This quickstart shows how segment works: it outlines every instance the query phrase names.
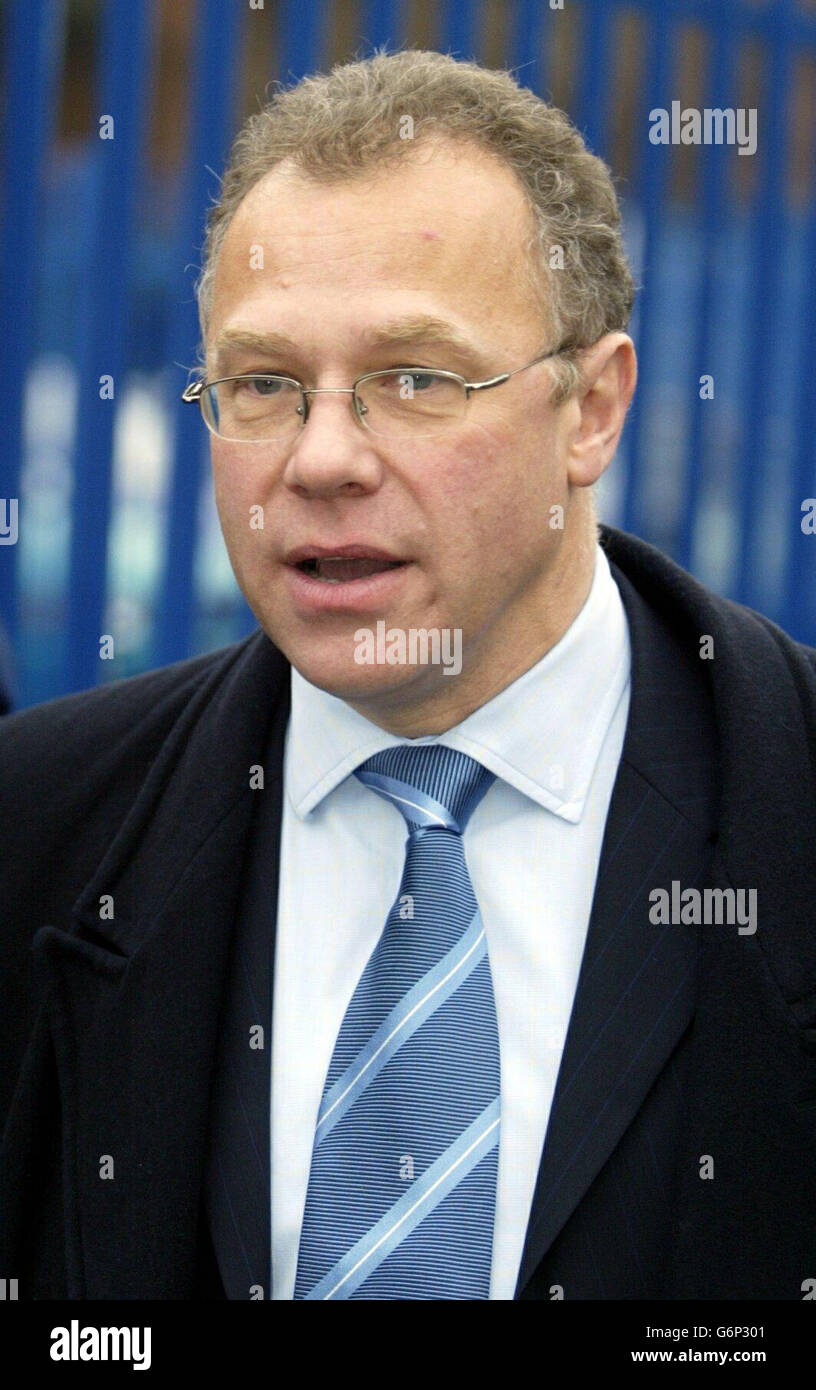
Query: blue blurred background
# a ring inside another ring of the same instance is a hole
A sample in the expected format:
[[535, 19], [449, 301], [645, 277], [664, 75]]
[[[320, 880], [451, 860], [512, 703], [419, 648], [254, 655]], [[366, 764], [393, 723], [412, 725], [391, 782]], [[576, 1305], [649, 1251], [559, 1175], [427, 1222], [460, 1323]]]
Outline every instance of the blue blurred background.
[[[268, 86], [370, 52], [375, 45], [429, 47], [515, 71], [519, 80], [567, 111], [618, 179], [628, 246], [640, 292], [631, 328], [640, 359], [640, 384], [617, 458], [598, 491], [600, 517], [657, 544], [714, 589], [766, 613], [801, 640], [816, 644], [816, 536], [808, 533], [803, 506], [816, 490], [816, 0], [562, 0], [356, 0], [5, 0], [0, 17], [3, 51], [0, 236], [0, 624], [0, 665], [5, 661], [17, 708], [232, 642], [256, 624], [232, 576], [214, 510], [204, 422], [177, 399], [196, 357], [198, 327], [193, 293], [206, 213], [239, 122], [269, 96]], [[758, 149], [750, 158], [727, 146], [652, 145], [649, 111], [682, 106], [758, 109]], [[115, 637], [115, 659], [100, 660], [102, 634]], [[700, 377], [713, 376], [714, 399], [701, 399]], [[103, 117], [114, 118], [114, 139], [99, 138]], [[18, 501], [17, 541], [13, 536], [11, 498]]]

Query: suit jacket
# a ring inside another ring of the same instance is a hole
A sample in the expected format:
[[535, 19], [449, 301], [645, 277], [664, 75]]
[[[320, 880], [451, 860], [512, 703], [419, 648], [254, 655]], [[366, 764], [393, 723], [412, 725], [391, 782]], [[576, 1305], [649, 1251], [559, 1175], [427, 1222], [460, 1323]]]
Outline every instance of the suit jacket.
[[[518, 1299], [799, 1299], [816, 1270], [812, 1193], [816, 1154], [816, 651], [795, 642], [765, 617], [714, 595], [647, 543], [605, 525], [600, 535], [625, 604], [633, 645], [632, 697], [623, 751], [609, 810], [583, 960], [533, 1199], [516, 1292]], [[14, 714], [0, 724], [0, 903], [2, 907], [0, 1275], [18, 1278], [21, 1298], [187, 1299], [224, 1296], [204, 1200], [205, 1164], [230, 942], [240, 912], [242, 871], [261, 795], [268, 818], [267, 873], [277, 885], [283, 749], [289, 698], [289, 664], [266, 636], [258, 631], [226, 649]], [[681, 886], [757, 889], [759, 927], [752, 936], [732, 925], [656, 925], [649, 920], [651, 889]], [[249, 768], [266, 765], [266, 791], [251, 790]], [[113, 1182], [99, 1179], [106, 1154], [116, 1162]], [[106, 894], [113, 898], [113, 917], [99, 911]]]

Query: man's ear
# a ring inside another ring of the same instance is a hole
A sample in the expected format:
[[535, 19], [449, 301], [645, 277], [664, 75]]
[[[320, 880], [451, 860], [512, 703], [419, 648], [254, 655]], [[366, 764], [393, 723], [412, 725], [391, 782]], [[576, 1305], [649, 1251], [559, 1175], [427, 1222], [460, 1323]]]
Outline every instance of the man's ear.
[[578, 423], [572, 431], [568, 448], [568, 479], [573, 486], [588, 487], [596, 482], [613, 458], [636, 385], [637, 375], [637, 361], [633, 341], [626, 333], [614, 332], [605, 335], [581, 356], [581, 372], [583, 380], [575, 398], [580, 412]]

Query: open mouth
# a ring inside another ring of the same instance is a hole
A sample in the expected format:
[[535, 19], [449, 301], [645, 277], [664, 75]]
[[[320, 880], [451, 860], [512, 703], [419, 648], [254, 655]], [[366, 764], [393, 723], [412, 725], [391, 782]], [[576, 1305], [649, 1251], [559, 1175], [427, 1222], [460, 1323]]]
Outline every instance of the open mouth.
[[368, 578], [385, 571], [404, 566], [405, 561], [391, 561], [373, 558], [339, 557], [312, 557], [298, 562], [295, 567], [303, 573], [329, 584], [340, 584]]

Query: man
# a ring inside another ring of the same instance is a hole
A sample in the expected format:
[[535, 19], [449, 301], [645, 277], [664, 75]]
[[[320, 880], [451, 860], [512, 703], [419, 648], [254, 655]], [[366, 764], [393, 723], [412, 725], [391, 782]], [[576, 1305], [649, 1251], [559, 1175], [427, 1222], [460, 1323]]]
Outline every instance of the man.
[[801, 1299], [816, 1271], [810, 1204], [816, 1086], [816, 965], [813, 771], [816, 656], [759, 615], [715, 596], [646, 543], [594, 521], [591, 489], [613, 457], [635, 385], [630, 282], [611, 179], [563, 116], [503, 75], [432, 53], [409, 52], [348, 65], [278, 95], [240, 134], [209, 225], [200, 295], [205, 367], [187, 397], [199, 401], [210, 432], [217, 504], [232, 564], [262, 629], [234, 647], [14, 715], [1, 730], [6, 974], [3, 1270], [28, 1298]]

